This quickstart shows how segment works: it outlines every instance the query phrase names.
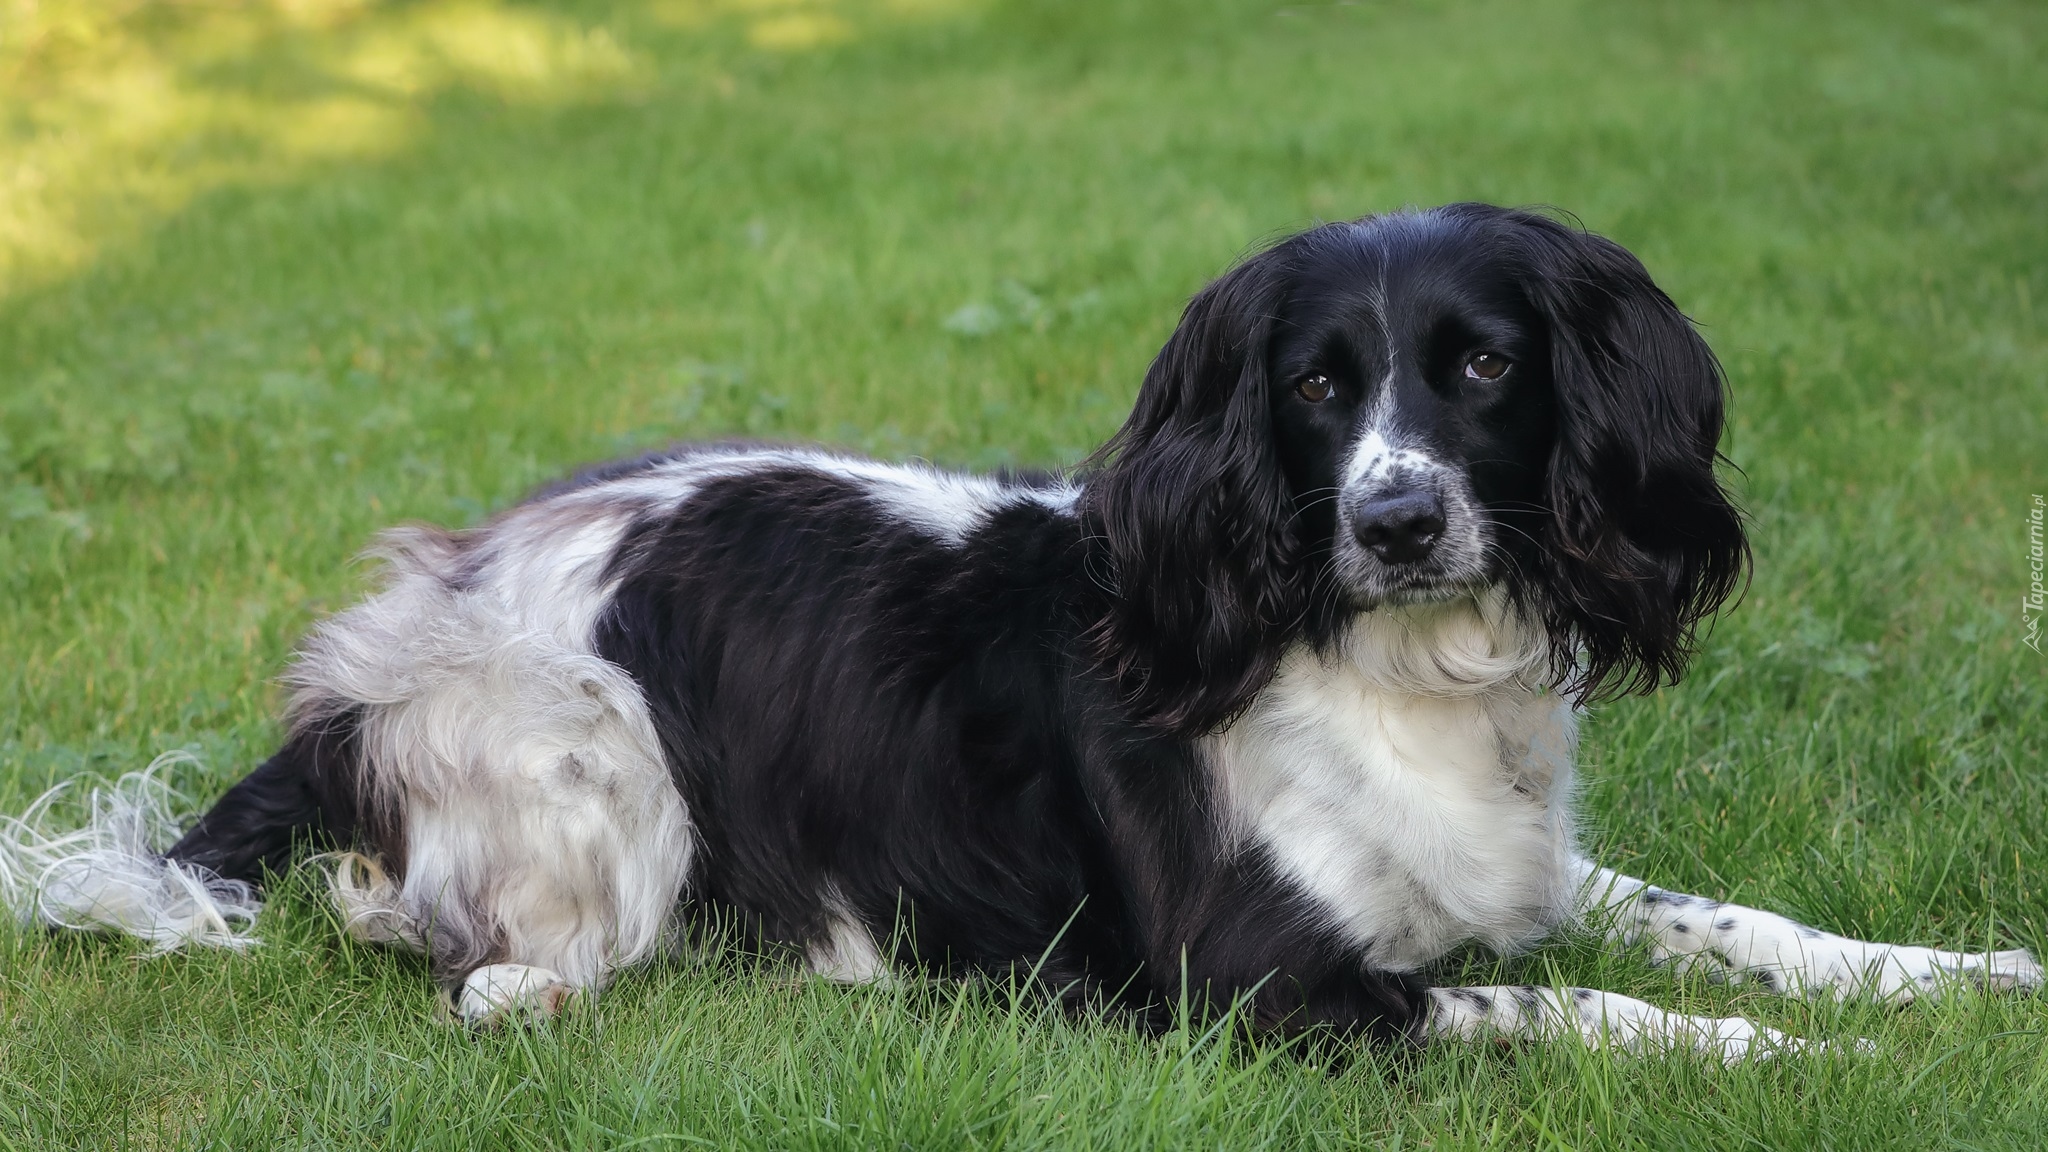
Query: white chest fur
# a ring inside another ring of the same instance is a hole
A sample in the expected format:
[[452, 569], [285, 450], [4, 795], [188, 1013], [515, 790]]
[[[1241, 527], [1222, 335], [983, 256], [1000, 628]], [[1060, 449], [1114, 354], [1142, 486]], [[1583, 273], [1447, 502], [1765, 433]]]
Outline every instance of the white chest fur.
[[1563, 916], [1571, 891], [1570, 790], [1576, 719], [1567, 701], [1544, 687], [1541, 637], [1517, 622], [1496, 594], [1442, 604], [1382, 609], [1360, 616], [1337, 651], [1326, 658], [1304, 648], [1288, 653], [1273, 681], [1244, 714], [1205, 747], [1228, 829], [1240, 846], [1256, 845], [1377, 967], [1410, 971], [1468, 940], [1507, 950], [1531, 943]]

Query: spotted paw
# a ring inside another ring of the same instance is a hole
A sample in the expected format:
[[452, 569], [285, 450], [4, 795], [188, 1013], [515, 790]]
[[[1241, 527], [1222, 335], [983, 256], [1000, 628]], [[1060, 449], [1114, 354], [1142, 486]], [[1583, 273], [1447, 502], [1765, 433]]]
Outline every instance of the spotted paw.
[[2044, 986], [2043, 966], [2025, 948], [1989, 953], [1964, 953], [1909, 946], [1865, 946], [1871, 953], [1856, 978], [1839, 981], [1835, 989], [1837, 996], [1866, 992], [1901, 1001], [1936, 997], [1959, 990], [1974, 989], [1991, 992], [2034, 992]]
[[2048, 980], [2041, 963], [2025, 948], [1968, 956], [1959, 973], [1977, 982], [1987, 990], [2001, 992], [2038, 992]]

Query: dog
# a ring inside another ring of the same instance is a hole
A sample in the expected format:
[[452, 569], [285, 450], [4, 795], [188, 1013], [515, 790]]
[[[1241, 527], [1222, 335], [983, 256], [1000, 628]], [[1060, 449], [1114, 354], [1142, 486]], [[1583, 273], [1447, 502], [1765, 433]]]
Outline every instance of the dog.
[[160, 856], [145, 850], [111, 795], [93, 832], [54, 835], [18, 819], [5, 839], [16, 907], [53, 925], [119, 927], [167, 946], [248, 944], [260, 882], [309, 841], [333, 848], [331, 889], [351, 933], [422, 950], [463, 1020], [549, 1013], [697, 925], [718, 923], [832, 981], [1027, 971], [1057, 994], [1155, 1019], [1186, 996], [1273, 1033], [1399, 1042], [1510, 1035], [1704, 1050], [1731, 1060], [1800, 1043], [1747, 1020], [1689, 1017], [1595, 989], [1431, 987], [1429, 967], [1462, 944], [1522, 950], [1578, 917], [1662, 960], [1798, 995], [1927, 996], [1957, 983], [2038, 989], [2043, 969], [2025, 950], [1972, 954], [1852, 941], [1761, 911], [1666, 891], [1598, 867], [1577, 852], [1571, 807], [1576, 718], [1588, 703], [1678, 680], [1700, 624], [1744, 582], [1749, 558], [1741, 517], [1716, 475], [1726, 385], [1712, 351], [1635, 258], [1618, 245], [1538, 213], [1460, 203], [1313, 227], [1250, 256], [1193, 297], [1113, 438], [1071, 474], [983, 477], [783, 445], [688, 446], [585, 472], [467, 531], [404, 527], [382, 538], [383, 590], [316, 627], [290, 666], [287, 739]]

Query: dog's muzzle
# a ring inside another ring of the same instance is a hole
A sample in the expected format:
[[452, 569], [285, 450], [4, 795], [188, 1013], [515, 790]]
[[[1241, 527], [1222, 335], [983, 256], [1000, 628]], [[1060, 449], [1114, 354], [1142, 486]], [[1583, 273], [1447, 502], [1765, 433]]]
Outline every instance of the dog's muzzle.
[[1367, 499], [1355, 506], [1350, 517], [1352, 530], [1360, 545], [1383, 563], [1390, 565], [1415, 564], [1428, 558], [1444, 534], [1447, 521], [1444, 502], [1436, 492], [1425, 488], [1412, 487], [1400, 491]]
[[1338, 573], [1348, 587], [1366, 602], [1430, 600], [1454, 593], [1486, 578], [1484, 523], [1458, 473], [1446, 468], [1412, 465], [1359, 484], [1343, 498], [1336, 560]]

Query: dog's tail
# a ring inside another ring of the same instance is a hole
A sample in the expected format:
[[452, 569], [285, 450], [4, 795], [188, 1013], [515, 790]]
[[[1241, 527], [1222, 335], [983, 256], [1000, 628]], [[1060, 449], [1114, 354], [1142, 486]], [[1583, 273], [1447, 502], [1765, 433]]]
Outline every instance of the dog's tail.
[[162, 777], [170, 767], [193, 758], [176, 752], [161, 756], [146, 769], [92, 790], [88, 803], [90, 815], [81, 828], [52, 831], [52, 814], [71, 782], [50, 789], [18, 817], [0, 816], [0, 904], [22, 921], [70, 929], [119, 931], [148, 941], [156, 951], [167, 952], [193, 945], [245, 949], [257, 942], [251, 931], [261, 906], [251, 877], [227, 875], [182, 850], [185, 840], [166, 852], [159, 847], [177, 835], [179, 796]]

